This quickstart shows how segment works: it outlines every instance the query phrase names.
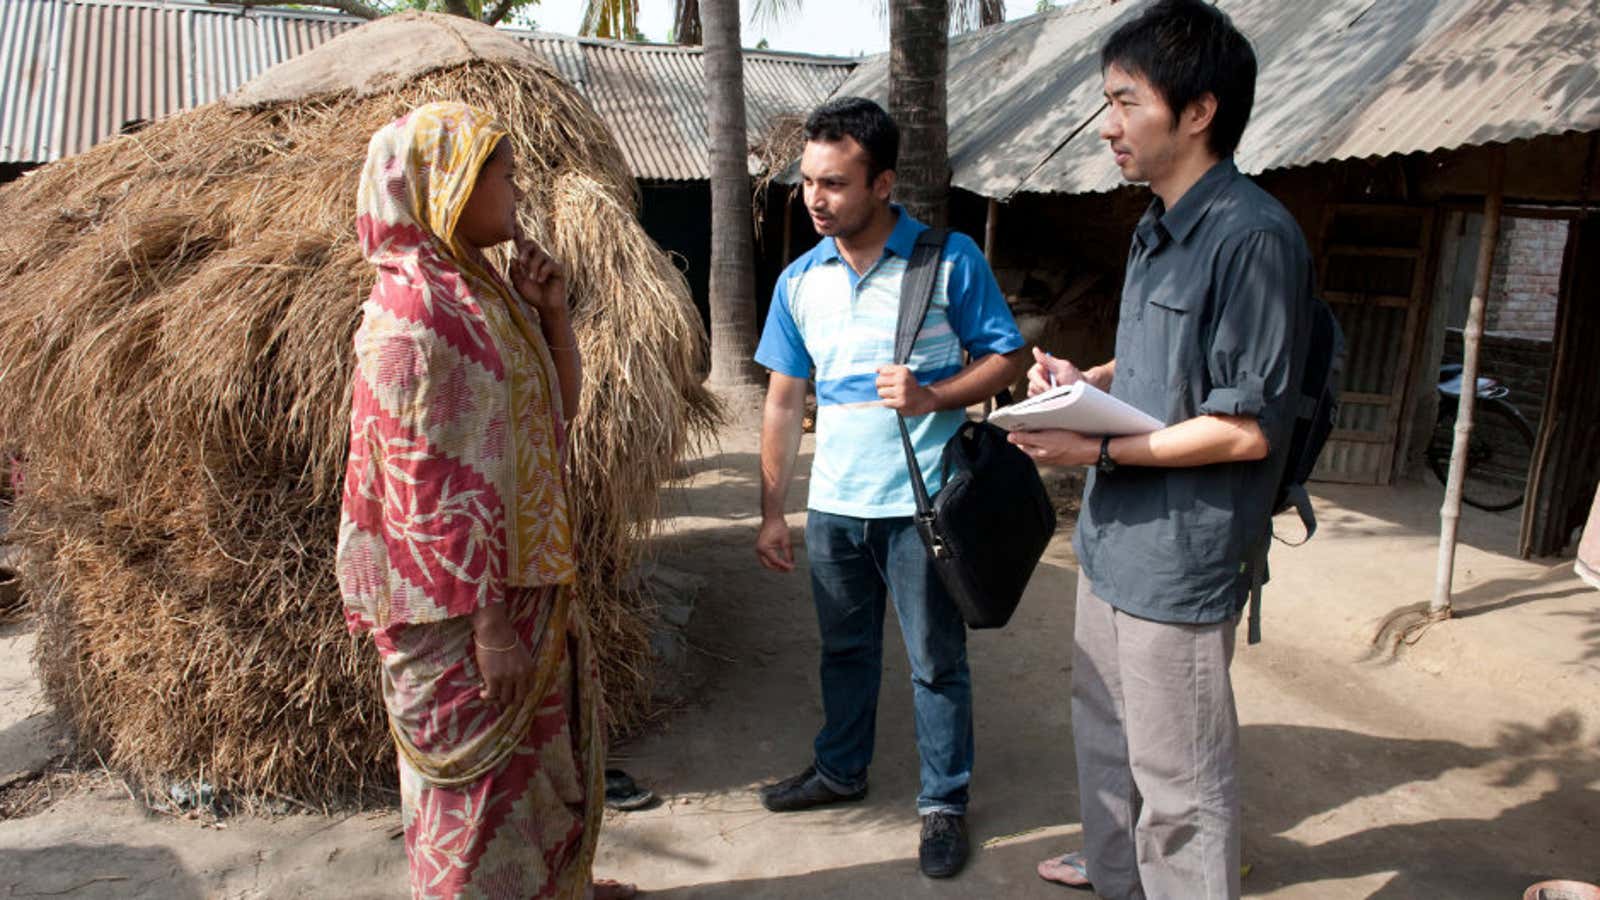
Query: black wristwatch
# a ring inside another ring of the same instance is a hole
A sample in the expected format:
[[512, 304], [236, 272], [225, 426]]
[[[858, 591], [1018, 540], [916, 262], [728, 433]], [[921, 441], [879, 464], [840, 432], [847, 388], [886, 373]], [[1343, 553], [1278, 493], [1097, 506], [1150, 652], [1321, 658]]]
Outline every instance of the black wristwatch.
[[1109, 446], [1112, 439], [1110, 435], [1102, 438], [1100, 446], [1100, 452], [1096, 467], [1099, 472], [1108, 474], [1113, 472], [1117, 469], [1117, 464], [1110, 454], [1109, 450]]

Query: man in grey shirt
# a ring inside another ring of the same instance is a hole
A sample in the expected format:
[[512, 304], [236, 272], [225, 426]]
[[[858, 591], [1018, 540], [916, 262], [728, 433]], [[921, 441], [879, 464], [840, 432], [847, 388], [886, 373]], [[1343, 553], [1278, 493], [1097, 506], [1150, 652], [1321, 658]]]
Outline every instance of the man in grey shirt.
[[1072, 713], [1085, 847], [1039, 865], [1040, 876], [1114, 898], [1236, 898], [1240, 892], [1240, 803], [1236, 776], [1237, 720], [1229, 671], [1237, 622], [1254, 579], [1263, 578], [1272, 504], [1284, 467], [1308, 345], [1313, 278], [1310, 254], [1300, 228], [1282, 205], [1238, 172], [1231, 160], [1253, 104], [1256, 63], [1250, 44], [1224, 14], [1200, 0], [1163, 0], [1117, 30], [1101, 51], [1108, 109], [1101, 131], [1126, 179], [1149, 184], [1155, 198], [1135, 230], [1127, 264], [1114, 359], [1085, 371], [1037, 351], [1029, 390], [1083, 378], [1168, 424], [1152, 434], [1106, 439], [1064, 431], [1013, 433], [1011, 439], [1042, 464], [1092, 466], [1074, 541], [1081, 566], [1076, 604]]

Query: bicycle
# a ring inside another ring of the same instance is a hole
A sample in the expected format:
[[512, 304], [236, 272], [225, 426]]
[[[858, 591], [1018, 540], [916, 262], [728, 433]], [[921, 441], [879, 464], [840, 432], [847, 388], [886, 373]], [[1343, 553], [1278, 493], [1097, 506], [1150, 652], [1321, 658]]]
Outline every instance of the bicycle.
[[[1508, 510], [1523, 504], [1528, 466], [1531, 459], [1534, 440], [1533, 430], [1520, 411], [1506, 399], [1511, 389], [1493, 378], [1478, 377], [1474, 421], [1468, 444], [1462, 500], [1473, 507], [1492, 512]], [[1438, 386], [1439, 410], [1426, 456], [1429, 467], [1441, 483], [1447, 483], [1454, 438], [1454, 428], [1462, 387], [1462, 365], [1451, 364], [1440, 367]]]

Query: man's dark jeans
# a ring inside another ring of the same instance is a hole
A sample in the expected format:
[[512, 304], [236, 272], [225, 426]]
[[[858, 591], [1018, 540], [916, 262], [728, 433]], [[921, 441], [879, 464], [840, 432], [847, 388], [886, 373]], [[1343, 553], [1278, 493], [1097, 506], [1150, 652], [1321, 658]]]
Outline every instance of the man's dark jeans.
[[893, 597], [911, 667], [922, 790], [917, 802], [919, 815], [937, 811], [965, 814], [974, 750], [970, 672], [967, 663], [965, 625], [932, 568], [911, 517], [863, 519], [809, 510], [806, 542], [822, 644], [821, 677], [825, 722], [815, 741], [816, 768], [832, 789], [848, 794], [863, 788], [874, 748], [877, 702], [881, 678], [886, 594]]

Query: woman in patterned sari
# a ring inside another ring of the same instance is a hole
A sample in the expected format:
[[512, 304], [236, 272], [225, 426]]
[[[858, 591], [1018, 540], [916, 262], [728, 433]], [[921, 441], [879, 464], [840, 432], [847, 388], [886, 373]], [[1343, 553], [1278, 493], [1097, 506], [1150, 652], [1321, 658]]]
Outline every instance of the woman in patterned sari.
[[[413, 897], [570, 898], [631, 896], [632, 886], [592, 883], [591, 870], [603, 796], [603, 748], [597, 668], [569, 589], [576, 567], [564, 465], [565, 426], [577, 408], [581, 373], [562, 269], [517, 229], [513, 154], [505, 129], [486, 112], [459, 104], [433, 102], [384, 127], [372, 137], [358, 195], [358, 234], [363, 253], [379, 272], [356, 335], [350, 445], [336, 563], [349, 628], [371, 633], [380, 655], [385, 703], [398, 754], [406, 849]], [[482, 251], [511, 239], [517, 244], [507, 278], [498, 273]]]

